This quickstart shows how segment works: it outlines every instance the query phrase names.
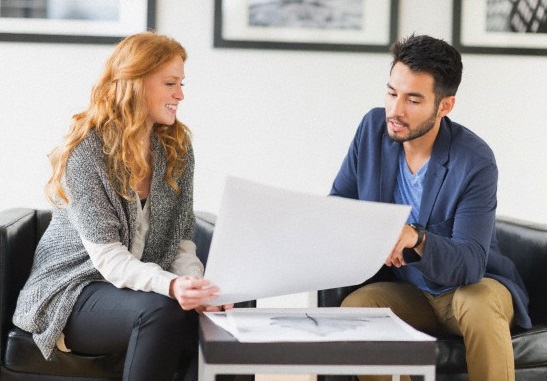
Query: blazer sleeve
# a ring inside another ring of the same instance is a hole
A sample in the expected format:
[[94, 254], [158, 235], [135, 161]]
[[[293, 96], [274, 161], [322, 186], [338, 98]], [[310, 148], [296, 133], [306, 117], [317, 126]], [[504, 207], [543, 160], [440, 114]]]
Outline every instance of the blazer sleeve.
[[363, 131], [367, 122], [367, 116], [365, 116], [359, 125], [346, 155], [334, 180], [330, 191], [330, 195], [348, 198], [357, 199], [359, 198], [358, 185], [358, 169], [362, 146]]
[[[420, 270], [429, 281], [446, 286], [459, 286], [478, 282], [484, 276], [494, 228], [497, 203], [496, 197], [498, 173], [494, 160], [484, 164], [467, 178], [460, 180], [465, 184], [460, 193], [453, 189], [455, 199], [447, 199], [446, 203], [454, 205], [453, 217], [449, 217], [437, 223], [428, 224], [427, 228], [426, 243], [420, 260], [409, 264]], [[442, 203], [444, 198], [440, 198], [438, 202]]]

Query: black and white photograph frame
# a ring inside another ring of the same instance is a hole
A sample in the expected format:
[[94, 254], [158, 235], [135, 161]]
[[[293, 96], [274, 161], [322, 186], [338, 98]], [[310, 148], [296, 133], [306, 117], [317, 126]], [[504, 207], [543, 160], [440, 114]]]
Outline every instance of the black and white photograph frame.
[[537, 55], [547, 56], [547, 0], [453, 0], [453, 45], [463, 53], [490, 54]]
[[397, 39], [398, 29], [398, 0], [227, 0], [215, 0], [214, 31], [214, 46], [224, 48], [272, 49], [360, 52], [387, 52], [390, 45]]
[[154, 29], [156, 20], [156, 0], [36, 0], [0, 0], [0, 41], [103, 44], [115, 44], [128, 35]]

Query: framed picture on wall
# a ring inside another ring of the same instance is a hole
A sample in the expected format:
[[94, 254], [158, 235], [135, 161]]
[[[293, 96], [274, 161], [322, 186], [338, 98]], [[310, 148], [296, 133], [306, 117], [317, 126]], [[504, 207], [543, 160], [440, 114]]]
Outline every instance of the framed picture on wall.
[[540, 55], [547, 55], [547, 0], [453, 0], [453, 43], [462, 53]]
[[398, 0], [215, 0], [214, 31], [214, 46], [231, 48], [277, 49], [367, 52], [387, 52], [390, 44], [397, 39]]
[[155, 28], [155, 0], [25, 0], [0, 0], [0, 41], [37, 42], [82, 43], [108, 44], [117, 42], [128, 35]]

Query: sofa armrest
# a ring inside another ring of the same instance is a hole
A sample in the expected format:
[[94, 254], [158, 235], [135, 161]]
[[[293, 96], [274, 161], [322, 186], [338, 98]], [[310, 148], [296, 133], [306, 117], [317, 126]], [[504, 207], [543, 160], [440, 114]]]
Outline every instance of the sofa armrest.
[[[196, 226], [193, 240], [197, 247], [197, 255], [205, 266], [206, 266], [207, 261], [213, 235], [216, 218], [214, 214], [207, 212], [197, 211], [195, 212], [196, 220]], [[250, 301], [236, 303], [234, 307], [241, 308], [252, 308], [256, 307], [256, 303], [255, 299]], [[233, 275], [237, 277], [237, 274]]]
[[211, 244], [213, 233], [215, 221], [216, 220], [215, 216], [209, 213], [205, 212], [195, 212], [196, 221], [194, 234], [193, 241], [196, 245], [196, 253], [201, 262], [206, 266], [208, 258], [209, 251]]
[[5, 355], [1, 352], [1, 348], [5, 348], [8, 332], [12, 327], [12, 318], [19, 292], [27, 280], [32, 264], [35, 248], [37, 243], [36, 230], [36, 213], [35, 209], [20, 208], [15, 209], [11, 209], [0, 212], [0, 341], [0, 359]]
[[345, 287], [342, 287], [322, 290], [318, 291], [318, 307], [339, 307], [346, 296], [357, 289], [360, 286], [349, 286]]
[[539, 324], [547, 324], [547, 278], [544, 271], [547, 267], [547, 225], [530, 222], [503, 216], [496, 218], [496, 234], [500, 251], [504, 255], [510, 258], [514, 263], [526, 287], [530, 300], [529, 308], [530, 316], [534, 325]]

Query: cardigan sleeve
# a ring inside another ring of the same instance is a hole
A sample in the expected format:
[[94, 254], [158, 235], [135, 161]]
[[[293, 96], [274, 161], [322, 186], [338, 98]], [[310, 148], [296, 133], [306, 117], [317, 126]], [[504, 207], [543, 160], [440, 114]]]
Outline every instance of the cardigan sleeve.
[[134, 256], [124, 245], [119, 242], [115, 242], [106, 244], [96, 244], [82, 237], [82, 241], [95, 267], [107, 281], [119, 288], [126, 288], [148, 292], [154, 292], [169, 296], [169, 287], [171, 280], [177, 277], [177, 275], [164, 270], [157, 264], [150, 262], [144, 263]]
[[67, 214], [72, 225], [80, 235], [89, 241], [96, 243], [103, 243], [120, 242], [129, 245], [128, 216], [122, 204], [122, 200], [111, 185], [100, 143], [96, 141], [91, 133], [88, 138], [84, 139], [79, 145], [74, 148], [67, 161], [66, 169], [63, 181], [69, 199], [69, 203], [66, 208]]
[[204, 269], [203, 265], [199, 259], [196, 254], [196, 246], [193, 241], [187, 240], [183, 240], [179, 243], [176, 257], [171, 265], [171, 271], [180, 276], [194, 276], [200, 278], [203, 276]]
[[119, 242], [104, 244], [95, 244], [82, 237], [82, 241], [95, 267], [107, 281], [119, 288], [128, 288], [148, 292], [154, 292], [169, 296], [169, 287], [171, 280], [179, 276], [194, 276], [199, 278], [203, 277], [203, 265], [196, 255], [196, 245], [191, 241], [184, 240], [180, 242], [177, 256], [171, 266], [171, 271], [163, 271], [159, 265], [149, 262], [143, 263], [123, 245]]

